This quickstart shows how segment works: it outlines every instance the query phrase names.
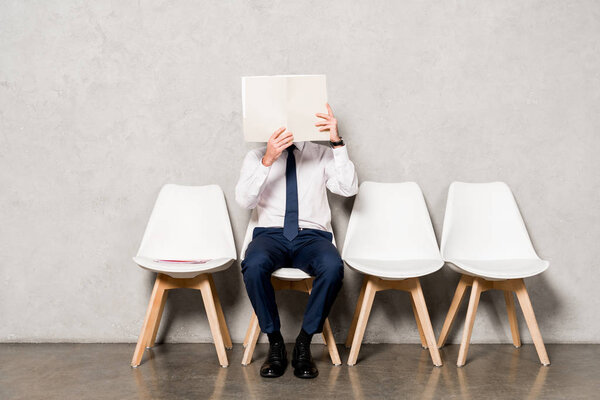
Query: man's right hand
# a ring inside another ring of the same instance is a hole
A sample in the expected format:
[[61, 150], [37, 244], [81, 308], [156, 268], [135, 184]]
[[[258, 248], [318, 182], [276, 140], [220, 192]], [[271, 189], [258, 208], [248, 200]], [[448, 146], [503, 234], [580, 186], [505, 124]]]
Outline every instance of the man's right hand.
[[268, 167], [272, 165], [275, 161], [281, 155], [283, 151], [293, 143], [293, 134], [290, 132], [286, 132], [286, 127], [281, 127], [272, 134], [267, 143], [267, 148], [265, 153], [262, 159], [262, 164]]

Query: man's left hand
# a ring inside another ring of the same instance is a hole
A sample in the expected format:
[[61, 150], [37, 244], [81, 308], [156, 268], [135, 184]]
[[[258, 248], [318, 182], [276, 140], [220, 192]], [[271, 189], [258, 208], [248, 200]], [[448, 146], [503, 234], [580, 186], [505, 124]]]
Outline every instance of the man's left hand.
[[324, 120], [319, 122], [314, 126], [320, 127], [319, 131], [329, 131], [330, 135], [330, 141], [335, 142], [339, 141], [340, 139], [338, 132], [337, 125], [337, 120], [334, 116], [333, 112], [329, 104], [327, 102], [326, 106], [329, 114], [317, 113], [316, 116]]

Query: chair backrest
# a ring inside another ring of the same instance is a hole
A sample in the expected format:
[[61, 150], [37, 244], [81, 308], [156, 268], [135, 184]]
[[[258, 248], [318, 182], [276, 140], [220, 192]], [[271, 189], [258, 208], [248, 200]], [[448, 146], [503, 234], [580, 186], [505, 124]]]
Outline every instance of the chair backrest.
[[423, 195], [419, 186], [415, 182], [395, 183], [382, 183], [365, 181], [361, 183], [352, 211], [349, 222], [342, 254], [343, 259], [409, 260], [414, 259], [430, 259], [441, 260], [435, 235]]
[[444, 221], [441, 245], [441, 253], [445, 260], [460, 259], [473, 260], [506, 259], [522, 259], [539, 258], [534, 249], [513, 195], [509, 187], [504, 182], [480, 183], [471, 183], [453, 182], [449, 189]]
[[210, 259], [223, 258], [236, 259], [236, 252], [231, 225], [223, 192], [218, 185], [194, 186], [186, 186], [167, 184], [162, 187], [149, 220], [138, 252], [138, 256], [161, 259]]
[[[251, 213], [250, 220], [246, 231], [244, 240], [242, 248], [240, 254], [239, 259], [242, 260], [244, 259], [245, 253], [248, 246], [252, 239], [252, 234], [254, 229], [258, 224], [258, 214], [256, 208], [254, 208]], [[335, 237], [332, 238], [332, 243], [336, 246]]]

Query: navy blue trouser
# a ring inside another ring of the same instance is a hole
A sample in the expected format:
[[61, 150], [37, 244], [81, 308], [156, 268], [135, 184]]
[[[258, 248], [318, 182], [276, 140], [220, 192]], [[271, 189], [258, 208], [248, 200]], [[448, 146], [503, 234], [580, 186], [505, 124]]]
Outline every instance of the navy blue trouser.
[[247, 292], [258, 319], [261, 330], [266, 333], [272, 333], [280, 330], [280, 323], [271, 276], [272, 272], [282, 267], [293, 267], [298, 268], [315, 277], [307, 306], [304, 315], [302, 327], [309, 335], [322, 332], [324, 322], [341, 287], [344, 273], [343, 262], [336, 248], [332, 242], [333, 235], [329, 232], [317, 229], [303, 229], [299, 231], [297, 236], [291, 241], [283, 236], [283, 228], [271, 227], [258, 227], [253, 230], [252, 240], [248, 246], [244, 259], [241, 264], [243, 276]]

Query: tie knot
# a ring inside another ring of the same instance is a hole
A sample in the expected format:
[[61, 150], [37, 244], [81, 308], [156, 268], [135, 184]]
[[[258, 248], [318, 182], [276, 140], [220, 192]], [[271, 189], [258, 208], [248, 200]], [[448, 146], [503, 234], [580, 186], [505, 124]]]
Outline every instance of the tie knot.
[[292, 156], [293, 156], [293, 150], [297, 147], [293, 144], [292, 144], [286, 149], [288, 153], [288, 158]]

